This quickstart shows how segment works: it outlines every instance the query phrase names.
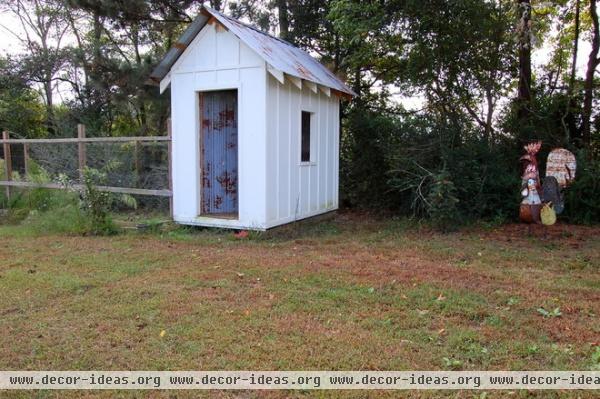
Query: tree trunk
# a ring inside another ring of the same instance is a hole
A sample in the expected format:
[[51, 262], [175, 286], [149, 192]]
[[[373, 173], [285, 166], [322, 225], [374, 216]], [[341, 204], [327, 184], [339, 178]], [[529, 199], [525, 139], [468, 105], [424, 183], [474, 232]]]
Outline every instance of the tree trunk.
[[334, 34], [335, 39], [334, 41], [335, 45], [334, 58], [334, 63], [333, 70], [334, 74], [337, 74], [341, 65], [341, 47], [339, 34], [335, 33]]
[[519, 120], [527, 119], [530, 115], [531, 109], [531, 82], [532, 78], [531, 59], [531, 5], [530, 0], [517, 0], [520, 18], [518, 27], [519, 47], [519, 66], [518, 103], [518, 114]]
[[284, 40], [289, 40], [289, 26], [288, 11], [288, 7], [287, 0], [277, 0], [278, 13], [279, 23], [279, 28], [280, 30], [279, 37]]
[[103, 27], [100, 15], [94, 11], [93, 20], [93, 31], [92, 35], [93, 59], [92, 64], [93, 62], [94, 69], [99, 69], [102, 57], [101, 52], [101, 39]]
[[[577, 136], [576, 126], [573, 122], [574, 119], [571, 111], [575, 108], [575, 102], [573, 98], [573, 94], [576, 77], [576, 71], [578, 51], [578, 45], [580, 33], [580, 0], [576, 0], [575, 6], [573, 50], [570, 76], [567, 91], [567, 104], [564, 116], [563, 116], [562, 121], [565, 131], [565, 143], [569, 143], [574, 136]], [[564, 122], [568, 119], [568, 123]]]
[[362, 79], [360, 66], [356, 66], [354, 70], [354, 75], [353, 90], [357, 95], [357, 97], [356, 101], [359, 102], [361, 101], [361, 79]]
[[44, 83], [44, 91], [46, 99], [46, 128], [49, 136], [53, 136], [55, 132], [53, 101], [52, 80], [50, 76]]
[[[140, 28], [138, 24], [133, 23], [130, 30], [132, 42], [134, 50], [136, 66], [139, 71], [142, 67], [142, 59], [140, 51]], [[147, 114], [143, 88], [139, 88], [137, 94], [137, 100], [139, 104], [139, 117], [140, 129], [143, 135], [146, 135], [148, 130], [147, 121]]]
[[493, 97], [493, 93], [491, 88], [486, 88], [487, 115], [486, 116], [484, 135], [487, 142], [490, 146], [493, 140], [492, 134], [493, 132], [492, 126], [493, 122], [493, 117], [495, 106], [495, 102]]
[[[43, 73], [43, 89], [45, 97], [46, 107], [46, 126], [48, 134], [51, 138], [55, 132], [54, 127], [53, 92], [52, 82], [53, 80], [53, 72], [49, 64]], [[40, 34], [41, 50], [44, 60], [49, 60], [50, 58], [49, 54], [50, 52], [47, 42], [47, 38], [48, 32], [40, 30], [42, 33]]]
[[578, 52], [578, 45], [580, 29], [580, 0], [576, 0], [575, 9], [575, 19], [574, 21], [575, 25], [574, 29], [573, 50], [571, 70], [568, 89], [568, 93], [569, 97], [571, 97], [574, 87], [576, 76], [576, 67]]
[[584, 98], [583, 112], [582, 135], [583, 144], [588, 147], [591, 142], [591, 118], [593, 102], [594, 75], [600, 61], [598, 56], [600, 45], [600, 30], [596, 5], [596, 0], [590, 0], [590, 15], [592, 19], [593, 29], [592, 43], [592, 48], [590, 53], [588, 62], [584, 88], [585, 93]]
[[[87, 101], [84, 99], [87, 95], [87, 89], [89, 86], [89, 74], [90, 76], [89, 65], [85, 56], [82, 56], [80, 60], [83, 72], [83, 83], [86, 94], [82, 96], [82, 90], [77, 80], [76, 79], [77, 85], [73, 85], [73, 90], [77, 93], [77, 98], [82, 107], [86, 106]], [[67, 19], [71, 28], [71, 32], [74, 36], [76, 40], [78, 49], [83, 52], [84, 48], [82, 37], [75, 23], [75, 18], [73, 14], [73, 10], [67, 7], [66, 12]]]

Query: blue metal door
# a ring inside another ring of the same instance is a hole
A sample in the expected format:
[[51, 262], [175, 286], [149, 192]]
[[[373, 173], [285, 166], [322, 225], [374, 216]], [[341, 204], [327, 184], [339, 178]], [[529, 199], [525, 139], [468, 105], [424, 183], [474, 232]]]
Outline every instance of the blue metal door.
[[207, 214], [225, 217], [237, 217], [238, 207], [238, 146], [237, 123], [238, 116], [237, 97], [237, 90], [223, 90], [223, 91], [200, 92], [201, 138], [201, 214]]

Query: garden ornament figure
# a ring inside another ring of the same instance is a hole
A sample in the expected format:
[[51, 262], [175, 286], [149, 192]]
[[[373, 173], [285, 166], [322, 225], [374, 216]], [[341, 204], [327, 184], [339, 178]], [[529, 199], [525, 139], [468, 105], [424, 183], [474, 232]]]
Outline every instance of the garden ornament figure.
[[520, 207], [520, 220], [526, 223], [533, 224], [553, 225], [556, 221], [556, 216], [564, 210], [564, 198], [561, 191], [574, 180], [577, 166], [575, 156], [566, 149], [558, 148], [551, 151], [547, 159], [546, 174], [542, 185], [540, 185], [539, 169], [536, 156], [541, 148], [542, 142], [538, 141], [523, 146], [526, 152], [520, 159], [524, 164], [522, 179], [522, 199]]
[[541, 223], [540, 212], [542, 207], [542, 203], [540, 195], [541, 190], [538, 165], [536, 155], [540, 149], [543, 142], [540, 141], [528, 144], [524, 147], [526, 154], [519, 159], [525, 163], [522, 178], [522, 189], [521, 193], [523, 198], [520, 207], [520, 219], [526, 223]]
[[576, 174], [577, 164], [575, 156], [568, 150], [561, 148], [556, 148], [549, 153], [546, 166], [546, 177], [543, 183], [544, 192], [542, 198], [543, 202], [552, 202], [557, 215], [561, 214], [564, 208], [564, 197], [561, 191], [567, 187], [574, 179]]

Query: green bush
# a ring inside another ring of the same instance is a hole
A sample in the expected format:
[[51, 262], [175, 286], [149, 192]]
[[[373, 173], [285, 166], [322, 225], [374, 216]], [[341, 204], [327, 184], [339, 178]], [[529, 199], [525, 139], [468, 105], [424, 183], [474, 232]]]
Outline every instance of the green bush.
[[[133, 197], [126, 195], [119, 195], [98, 190], [96, 186], [106, 184], [107, 176], [114, 164], [109, 162], [102, 170], [86, 168], [83, 174], [83, 185], [81, 189], [74, 190], [70, 181], [64, 176], [59, 177], [61, 184], [65, 186], [65, 190], [49, 189], [41, 189], [13, 190], [10, 201], [4, 200], [4, 206], [8, 208], [6, 215], [2, 218], [1, 223], [21, 223], [25, 228], [33, 233], [49, 232], [58, 233], [89, 234], [115, 234], [118, 230], [110, 215], [110, 211], [116, 201], [135, 208], [137, 204]], [[28, 180], [39, 183], [46, 183], [52, 181], [46, 171], [32, 161]]]
[[85, 168], [83, 172], [83, 188], [80, 193], [81, 201], [81, 207], [89, 218], [90, 226], [90, 232], [93, 234], [103, 235], [116, 233], [118, 230], [110, 215], [110, 210], [116, 200], [132, 208], [136, 208], [137, 204], [135, 200], [132, 196], [123, 194], [119, 195], [112, 193], [98, 190], [97, 186], [106, 185], [108, 174], [112, 168], [118, 167], [117, 163], [109, 163], [101, 170], [90, 168]]
[[[390, 195], [396, 195], [396, 200], [402, 205], [397, 211], [402, 214], [407, 214], [423, 217], [432, 216], [432, 211], [427, 199], [435, 187], [436, 177], [442, 176], [453, 184], [453, 196], [458, 200], [455, 207], [461, 223], [477, 220], [499, 221], [512, 218], [517, 214], [519, 187], [518, 152], [509, 143], [497, 142], [491, 145], [475, 136], [460, 141], [450, 142], [443, 141], [439, 137], [457, 137], [461, 133], [449, 134], [438, 129], [423, 129], [423, 133], [413, 126], [411, 138], [403, 139], [388, 149], [392, 167], [388, 172], [390, 188]], [[439, 136], [430, 133], [437, 130]]]
[[12, 189], [10, 205], [5, 215], [0, 220], [0, 224], [20, 224], [23, 228], [23, 232], [35, 235], [52, 233], [71, 234], [83, 234], [89, 231], [89, 223], [83, 211], [81, 210], [77, 193], [62, 190], [48, 189], [18, 190]]
[[[428, 115], [389, 115], [361, 110], [353, 110], [348, 119], [343, 145], [341, 171], [341, 197], [345, 200], [344, 205], [352, 207], [362, 207], [393, 212], [399, 215], [439, 219], [438, 227], [480, 220], [497, 222], [515, 218], [518, 213], [520, 173], [518, 160], [521, 154], [515, 142], [502, 136], [490, 142], [481, 138], [477, 130], [463, 130], [465, 125], [443, 123]], [[440, 197], [444, 197], [434, 206], [428, 199]], [[452, 209], [437, 209], [445, 206], [452, 203]], [[443, 181], [447, 181], [449, 185], [439, 185]]]
[[432, 187], [429, 193], [427, 200], [430, 216], [435, 227], [440, 231], [447, 232], [455, 229], [460, 221], [460, 213], [458, 207], [459, 200], [457, 197], [457, 191], [455, 186], [448, 171], [444, 169], [439, 173], [433, 176], [433, 180]]
[[390, 142], [400, 130], [396, 120], [387, 116], [361, 109], [353, 109], [346, 119], [341, 140], [340, 157], [340, 198], [343, 205], [353, 207], [377, 209], [387, 209], [394, 208], [395, 202], [390, 190], [387, 173], [391, 167], [388, 156]]
[[101, 191], [96, 188], [96, 185], [104, 184], [106, 180], [106, 173], [90, 168], [86, 168], [83, 172], [83, 188], [81, 191], [81, 206], [89, 218], [92, 233], [101, 235], [108, 234], [112, 234], [116, 233], [117, 229], [112, 220], [109, 214], [110, 208], [112, 201], [112, 193]]
[[[62, 198], [56, 199], [54, 204], [49, 203], [58, 195], [47, 189], [38, 189], [24, 190], [11, 188], [11, 198], [8, 202], [3, 188], [0, 197], [0, 204], [5, 208], [14, 209], [27, 209], [29, 208], [39, 210], [49, 209], [55, 205], [60, 205]], [[49, 183], [51, 180], [45, 171], [35, 161], [30, 160], [30, 171], [27, 180], [36, 183]], [[0, 179], [4, 181], [5, 177], [4, 161], [0, 158]], [[21, 177], [14, 171], [12, 175], [13, 180], [21, 180]]]
[[493, 221], [505, 221], [515, 218], [518, 212], [520, 186], [519, 153], [510, 143], [498, 142], [491, 146], [483, 140], [471, 139], [451, 149], [446, 149], [443, 159], [451, 179], [456, 186], [459, 209], [466, 221], [480, 220]]
[[587, 224], [600, 223], [600, 160], [589, 160], [586, 154], [583, 151], [578, 158], [578, 164], [576, 177], [572, 184], [565, 190], [565, 210], [563, 215], [569, 222]]

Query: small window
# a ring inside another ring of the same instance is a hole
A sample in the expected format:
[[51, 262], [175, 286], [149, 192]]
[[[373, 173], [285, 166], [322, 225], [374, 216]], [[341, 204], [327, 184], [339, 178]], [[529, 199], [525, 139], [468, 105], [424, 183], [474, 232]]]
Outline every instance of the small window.
[[301, 120], [301, 162], [311, 162], [311, 156], [310, 152], [311, 146], [311, 118], [312, 114], [306, 111], [302, 111]]

